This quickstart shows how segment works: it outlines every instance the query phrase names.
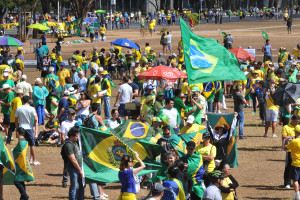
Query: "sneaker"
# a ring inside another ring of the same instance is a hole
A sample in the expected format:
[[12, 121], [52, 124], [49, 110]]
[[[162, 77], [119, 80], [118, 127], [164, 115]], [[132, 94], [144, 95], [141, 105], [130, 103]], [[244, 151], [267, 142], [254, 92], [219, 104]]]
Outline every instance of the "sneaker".
[[267, 137], [267, 136], [266, 132], [263, 136], [263, 137]]
[[57, 147], [61, 147], [62, 145], [61, 144], [57, 144]]
[[106, 199], [108, 196], [108, 195], [104, 193], [103, 194], [103, 195]]
[[222, 112], [219, 110], [216, 112], [220, 114]]
[[100, 195], [99, 200], [109, 200], [105, 197], [103, 196], [105, 195], [101, 196]]
[[295, 200], [300, 200], [300, 196], [297, 196], [297, 195], [292, 199]]
[[285, 186], [286, 189], [290, 189], [291, 188], [289, 184]]
[[273, 138], [277, 138], [278, 136], [275, 134], [272, 135]]
[[244, 136], [239, 136], [239, 139], [246, 139], [246, 137]]
[[247, 103], [244, 108], [249, 108], [250, 107]]
[[67, 188], [67, 182], [63, 182], [62, 185], [63, 188]]
[[42, 164], [38, 161], [34, 161], [33, 165], [39, 165]]
[[256, 114], [256, 112], [254, 111], [252, 112], [250, 113], [252, 114]]

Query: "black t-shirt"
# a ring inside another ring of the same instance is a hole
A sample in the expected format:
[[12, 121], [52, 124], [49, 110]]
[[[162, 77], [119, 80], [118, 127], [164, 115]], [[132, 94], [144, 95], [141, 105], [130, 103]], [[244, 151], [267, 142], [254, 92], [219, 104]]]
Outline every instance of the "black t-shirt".
[[234, 111], [237, 112], [241, 112], [245, 111], [242, 109], [244, 108], [243, 105], [243, 101], [244, 97], [240, 94], [242, 93], [235, 92], [237, 93], [234, 93], [233, 98], [234, 96]]
[[[129, 84], [132, 88], [133, 94], [135, 90], [139, 90], [139, 89], [138, 85], [133, 82]], [[132, 98], [135, 99], [135, 96]]]

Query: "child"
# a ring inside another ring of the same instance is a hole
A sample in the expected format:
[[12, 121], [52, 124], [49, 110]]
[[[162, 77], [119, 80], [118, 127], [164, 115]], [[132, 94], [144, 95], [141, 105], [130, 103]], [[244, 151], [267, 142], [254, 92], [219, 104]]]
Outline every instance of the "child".
[[258, 100], [259, 104], [259, 108], [260, 118], [262, 121], [261, 125], [264, 126], [265, 124], [265, 103], [264, 94], [265, 82], [263, 81], [261, 81], [257, 84], [259, 85], [259, 89], [257, 95]]

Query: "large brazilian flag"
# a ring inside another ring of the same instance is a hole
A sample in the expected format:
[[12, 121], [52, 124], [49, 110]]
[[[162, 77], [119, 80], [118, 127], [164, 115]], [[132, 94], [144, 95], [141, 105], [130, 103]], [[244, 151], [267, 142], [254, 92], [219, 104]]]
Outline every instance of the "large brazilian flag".
[[[207, 113], [209, 123], [213, 129], [216, 125], [221, 125], [225, 124], [227, 127], [231, 127], [234, 117], [234, 113], [230, 113], [218, 114]], [[228, 160], [230, 167], [232, 167], [233, 168], [238, 166], [237, 153], [237, 137], [236, 128], [235, 128], [232, 133], [231, 141], [230, 142], [228, 146]]]
[[155, 162], [155, 156], [161, 152], [161, 146], [151, 143], [144, 137], [145, 141], [130, 143], [125, 144], [124, 142], [109, 132], [105, 132], [98, 130], [82, 127], [80, 127], [81, 133], [80, 139], [81, 147], [83, 158], [83, 168], [85, 176], [86, 182], [107, 183], [119, 182], [118, 175], [119, 169], [122, 156], [127, 155], [131, 156], [134, 161], [133, 163], [135, 168], [139, 165], [137, 160], [135, 160], [132, 150], [138, 152], [140, 158], [142, 159], [146, 166], [147, 167], [138, 174], [141, 175], [148, 174], [157, 171], [161, 167], [160, 163]]
[[24, 140], [20, 140], [22, 141], [19, 141], [16, 147], [12, 150], [15, 166], [15, 181], [22, 182], [27, 181], [25, 182], [34, 181], [34, 176], [32, 171], [31, 166], [28, 159], [27, 152], [28, 146], [28, 142]]
[[201, 155], [197, 152], [196, 152], [192, 155], [187, 157], [188, 165], [187, 173], [189, 177], [191, 177], [194, 183], [193, 189], [192, 190], [198, 197], [202, 198], [204, 193], [204, 189], [202, 186], [202, 180], [204, 171], [203, 164], [203, 160]]
[[203, 129], [203, 130], [197, 132], [187, 133], [182, 133], [180, 136], [181, 139], [186, 143], [190, 141], [194, 141], [196, 145], [196, 146], [200, 145], [203, 140], [202, 137], [205, 132], [207, 132], [207, 129]]
[[5, 185], [14, 185], [15, 169], [14, 163], [12, 158], [1, 136], [0, 139], [0, 164], [4, 167], [3, 169], [3, 173], [2, 184]]
[[184, 20], [180, 18], [181, 33], [183, 44], [184, 54], [186, 66], [188, 80], [189, 84], [206, 83], [206, 82], [226, 80], [245, 80], [246, 78], [243, 72], [239, 68], [238, 61], [235, 56], [224, 47], [218, 43], [215, 39], [206, 38], [198, 36], [191, 31]]

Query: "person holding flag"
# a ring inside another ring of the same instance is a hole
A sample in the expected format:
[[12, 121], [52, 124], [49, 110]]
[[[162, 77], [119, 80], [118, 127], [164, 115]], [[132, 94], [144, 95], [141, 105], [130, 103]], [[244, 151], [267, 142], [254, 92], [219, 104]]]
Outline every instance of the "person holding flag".
[[182, 200], [186, 199], [182, 183], [177, 179], [176, 178], [179, 171], [178, 167], [177, 166], [173, 166], [168, 169], [168, 173], [167, 173], [169, 180], [167, 180], [163, 182], [163, 186], [166, 188], [162, 199], [167, 200], [174, 200], [174, 199], [178, 200]]
[[271, 47], [269, 39], [266, 39], [266, 44], [263, 46], [262, 51], [264, 54], [264, 62], [268, 61], [272, 61], [272, 47]]

